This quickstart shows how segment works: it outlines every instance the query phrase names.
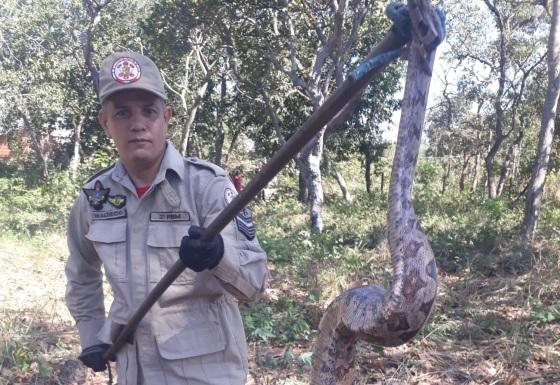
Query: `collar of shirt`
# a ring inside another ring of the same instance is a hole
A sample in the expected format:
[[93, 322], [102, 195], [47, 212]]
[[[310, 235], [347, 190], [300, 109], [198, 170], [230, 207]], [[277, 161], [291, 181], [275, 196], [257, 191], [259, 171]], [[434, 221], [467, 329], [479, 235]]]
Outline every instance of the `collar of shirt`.
[[[172, 170], [182, 181], [184, 178], [184, 173], [185, 169], [184, 160], [180, 154], [174, 147], [171, 142], [167, 141], [165, 153], [158, 172], [152, 184], [155, 185], [165, 180], [168, 170]], [[125, 168], [120, 159], [116, 163], [112, 173], [112, 179], [126, 187], [131, 191], [135, 191], [135, 187], [129, 177]]]

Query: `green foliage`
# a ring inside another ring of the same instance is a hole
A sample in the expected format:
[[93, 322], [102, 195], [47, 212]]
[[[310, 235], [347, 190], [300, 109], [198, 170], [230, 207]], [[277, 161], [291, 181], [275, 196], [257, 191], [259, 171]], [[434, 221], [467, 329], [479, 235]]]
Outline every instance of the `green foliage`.
[[[0, 325], [0, 332], [3, 337], [2, 346], [0, 353], [0, 368], [2, 368], [2, 375], [12, 372], [22, 375], [22, 379], [32, 374], [35, 383], [43, 383], [38, 381], [52, 377], [54, 371], [51, 363], [48, 362], [45, 356], [45, 345], [43, 340], [43, 345], [37, 345], [35, 337], [44, 332], [42, 324], [26, 324], [26, 319], [19, 314], [12, 312], [10, 314], [4, 313]], [[0, 383], [2, 383], [0, 376]]]
[[22, 178], [0, 178], [0, 209], [5, 213], [0, 220], [0, 230], [30, 236], [55, 231], [63, 230], [71, 203], [78, 194], [79, 186], [69, 178], [68, 173], [60, 173], [54, 175], [46, 184], [34, 185], [29, 184]]
[[288, 297], [275, 302], [271, 304], [253, 303], [241, 308], [246, 334], [249, 340], [253, 340], [266, 342], [271, 341], [275, 341], [284, 343], [307, 340], [311, 332], [310, 326], [302, 314], [301, 304], [298, 304]]
[[2, 353], [3, 359], [3, 364], [8, 367], [13, 366], [20, 372], [26, 372], [31, 368], [33, 364], [37, 365], [42, 376], [45, 377], [52, 372], [52, 369], [45, 366], [44, 360], [34, 351], [24, 346], [5, 345]]
[[309, 366], [311, 366], [312, 360], [312, 352], [304, 352], [306, 353], [302, 353], [298, 358], [298, 362], [302, 365]]
[[560, 243], [560, 207], [553, 204], [546, 204], [546, 202], [543, 206], [540, 221], [541, 225], [539, 227], [542, 239], [546, 239], [553, 240]]
[[414, 190], [414, 195], [416, 202], [416, 210], [419, 215], [421, 215], [431, 207], [431, 204], [435, 202], [439, 199], [439, 181], [441, 177], [441, 167], [435, 160], [429, 159], [420, 159], [417, 166], [415, 178]]
[[543, 305], [541, 301], [536, 301], [532, 304], [533, 318], [540, 326], [560, 322], [560, 306], [554, 305]]

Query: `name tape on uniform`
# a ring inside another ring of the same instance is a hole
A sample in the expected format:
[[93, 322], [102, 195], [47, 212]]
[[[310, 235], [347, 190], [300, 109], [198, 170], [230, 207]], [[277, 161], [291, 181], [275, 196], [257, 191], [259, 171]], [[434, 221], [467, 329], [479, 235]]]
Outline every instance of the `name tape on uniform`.
[[117, 209], [119, 210], [103, 211], [95, 211], [91, 213], [93, 221], [94, 220], [106, 220], [120, 218], [126, 217], [127, 215], [126, 209]]
[[183, 221], [190, 221], [190, 214], [187, 212], [150, 212], [150, 221], [155, 222], [162, 222]]

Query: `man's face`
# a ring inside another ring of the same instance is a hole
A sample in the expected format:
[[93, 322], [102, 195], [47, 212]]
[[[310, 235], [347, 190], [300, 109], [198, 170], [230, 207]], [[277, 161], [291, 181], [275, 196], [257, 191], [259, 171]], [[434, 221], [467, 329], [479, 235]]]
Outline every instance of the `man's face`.
[[128, 90], [115, 93], [104, 105], [99, 114], [99, 120], [106, 134], [113, 139], [122, 160], [127, 167], [149, 167], [160, 161], [165, 150], [165, 141], [168, 123], [171, 117], [171, 108], [161, 99], [149, 92], [141, 90]]

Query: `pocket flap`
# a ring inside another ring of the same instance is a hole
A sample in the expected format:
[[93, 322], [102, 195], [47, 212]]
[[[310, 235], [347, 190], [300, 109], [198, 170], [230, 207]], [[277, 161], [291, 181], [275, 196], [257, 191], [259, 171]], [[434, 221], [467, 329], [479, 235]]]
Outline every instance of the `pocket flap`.
[[86, 238], [94, 242], [109, 243], [123, 242], [126, 241], [126, 221], [100, 221], [103, 223], [95, 223], [91, 225], [87, 234], [86, 233]]
[[156, 247], [179, 247], [182, 239], [188, 232], [188, 225], [181, 223], [171, 223], [168, 222], [164, 223], [151, 223], [148, 228], [147, 243], [149, 246]]
[[225, 349], [226, 345], [225, 338], [221, 326], [216, 323], [209, 323], [205, 325], [199, 325], [196, 329], [188, 328], [166, 339], [156, 336], [157, 345], [161, 356], [165, 359], [183, 359], [200, 356], [221, 351]]

